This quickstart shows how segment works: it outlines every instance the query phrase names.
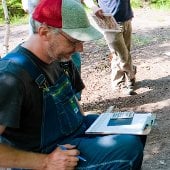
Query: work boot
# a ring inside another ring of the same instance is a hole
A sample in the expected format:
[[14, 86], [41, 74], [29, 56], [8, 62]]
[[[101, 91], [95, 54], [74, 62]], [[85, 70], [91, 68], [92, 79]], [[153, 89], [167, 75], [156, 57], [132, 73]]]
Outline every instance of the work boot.
[[[130, 95], [134, 95], [138, 93], [134, 92], [135, 88], [136, 79], [134, 78], [132, 79], [131, 80], [127, 82], [127, 94]], [[137, 72], [137, 67], [133, 65], [133, 70], [135, 75]]]
[[127, 87], [126, 85], [127, 89], [127, 95], [134, 95], [138, 93], [134, 92], [135, 90], [135, 79], [136, 78], [132, 79], [131, 80], [127, 82]]
[[129, 95], [136, 95], [137, 93], [135, 91], [134, 86], [127, 86], [126, 94]]

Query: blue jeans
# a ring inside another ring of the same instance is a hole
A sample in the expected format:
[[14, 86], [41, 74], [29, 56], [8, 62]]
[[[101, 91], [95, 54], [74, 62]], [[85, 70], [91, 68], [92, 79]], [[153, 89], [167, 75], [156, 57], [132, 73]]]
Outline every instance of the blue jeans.
[[[80, 160], [77, 167], [75, 168], [78, 170], [140, 170], [143, 158], [143, 151], [145, 143], [146, 137], [147, 136], [142, 136], [143, 140], [142, 141], [140, 136], [130, 135], [85, 135], [84, 133], [85, 127], [88, 128], [93, 121], [97, 118], [97, 115], [90, 115], [85, 117], [84, 118], [84, 123], [77, 132], [77, 134], [71, 135], [70, 136], [65, 138], [60, 144], [64, 144], [68, 143], [71, 144], [76, 145], [78, 150], [80, 151], [80, 155], [86, 159], [87, 161], [85, 162]], [[15, 170], [20, 170], [18, 169], [12, 169]], [[57, 143], [56, 146], [54, 147], [57, 147]]]
[[[85, 162], [80, 160], [78, 165], [76, 169], [81, 170], [115, 170], [140, 170], [143, 158], [143, 150], [145, 145], [146, 137], [147, 136], [126, 135], [86, 135], [84, 134], [84, 130], [82, 130], [82, 133], [78, 134], [75, 136], [70, 137], [64, 140], [61, 144], [64, 144], [69, 143], [77, 146], [77, 148], [80, 152], [80, 155], [86, 159], [87, 161]], [[81, 128], [84, 129], [84, 127], [88, 128], [95, 119], [96, 119], [97, 115], [91, 115], [84, 117], [84, 123], [86, 125]]]

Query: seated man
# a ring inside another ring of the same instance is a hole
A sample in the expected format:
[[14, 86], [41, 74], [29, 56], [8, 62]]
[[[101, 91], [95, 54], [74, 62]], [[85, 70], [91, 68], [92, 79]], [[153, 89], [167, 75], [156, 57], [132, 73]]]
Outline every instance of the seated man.
[[[83, 116], [81, 109], [75, 97], [73, 90], [74, 88], [78, 92], [82, 90], [83, 84], [79, 76], [80, 75], [75, 72], [70, 79], [70, 74], [63, 68], [62, 61], [70, 61], [72, 53], [83, 51], [83, 42], [101, 38], [101, 34], [90, 25], [83, 7], [78, 0], [41, 0], [34, 12], [32, 16], [32, 27], [33, 33], [26, 42], [22, 43], [4, 57], [0, 62], [0, 134], [0, 167], [9, 167], [15, 169], [59, 170], [86, 169], [100, 169], [129, 170], [127, 169], [139, 170], [141, 166], [143, 157], [143, 151], [146, 137], [141, 137], [133, 135], [109, 135], [103, 136], [99, 135], [93, 136], [84, 135], [86, 130], [96, 118], [96, 115], [87, 116]], [[80, 154], [86, 161], [79, 159]], [[71, 66], [70, 70], [75, 70]]]
[[[33, 11], [35, 7], [36, 7], [40, 0], [22, 0], [22, 6], [25, 12], [27, 12], [30, 16], [31, 17]], [[71, 55], [73, 56], [71, 57], [73, 62], [78, 70], [80, 75], [81, 75], [81, 56], [79, 52], [77, 52]], [[31, 36], [32, 32], [33, 34], [31, 25], [30, 20], [32, 19], [29, 19], [29, 33]], [[80, 102], [81, 98], [81, 92], [78, 92], [76, 95], [77, 98]]]

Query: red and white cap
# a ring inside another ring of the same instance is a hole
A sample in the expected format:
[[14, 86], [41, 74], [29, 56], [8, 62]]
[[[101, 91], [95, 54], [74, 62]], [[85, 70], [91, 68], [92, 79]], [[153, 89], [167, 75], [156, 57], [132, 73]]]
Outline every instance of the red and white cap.
[[91, 25], [89, 21], [83, 6], [80, 2], [79, 0], [41, 0], [40, 2], [35, 9], [33, 13], [33, 19], [39, 21], [40, 23], [44, 23], [50, 26], [57, 28], [59, 28], [67, 34], [73, 38], [82, 41], [88, 41], [102, 38], [102, 34]]

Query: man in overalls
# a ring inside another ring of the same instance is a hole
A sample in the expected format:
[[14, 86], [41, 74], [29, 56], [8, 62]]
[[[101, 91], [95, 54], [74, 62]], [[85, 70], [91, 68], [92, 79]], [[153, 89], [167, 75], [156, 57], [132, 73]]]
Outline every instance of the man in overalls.
[[[29, 14], [29, 18], [31, 17], [33, 11], [39, 2], [41, 0], [22, 0], [22, 6], [25, 12], [27, 12]], [[79, 52], [75, 52], [74, 54], [73, 52], [71, 59], [72, 57], [72, 60], [79, 72], [79, 73], [81, 77], [81, 54]], [[32, 30], [31, 24], [30, 21], [32, 19], [29, 19], [29, 34], [31, 35], [33, 33]], [[76, 95], [77, 98], [80, 102], [81, 98], [81, 92], [78, 92]], [[67, 63], [66, 61], [65, 66]]]
[[146, 137], [141, 137], [134, 135], [93, 135], [89, 136], [85, 134], [86, 130], [98, 116], [96, 115], [83, 116], [81, 109], [74, 94], [74, 91], [80, 92], [84, 86], [78, 74], [71, 63], [66, 68], [62, 66], [62, 61], [69, 61], [73, 53], [83, 51], [83, 42], [98, 39], [102, 37], [100, 33], [90, 25], [83, 7], [79, 0], [42, 0], [36, 8], [32, 16], [31, 22], [33, 33], [26, 42], [22, 43], [0, 60], [0, 135], [0, 167], [8, 167], [14, 169], [61, 170], [86, 169], [97, 170], [139, 170], [141, 166], [143, 157], [143, 153]]

